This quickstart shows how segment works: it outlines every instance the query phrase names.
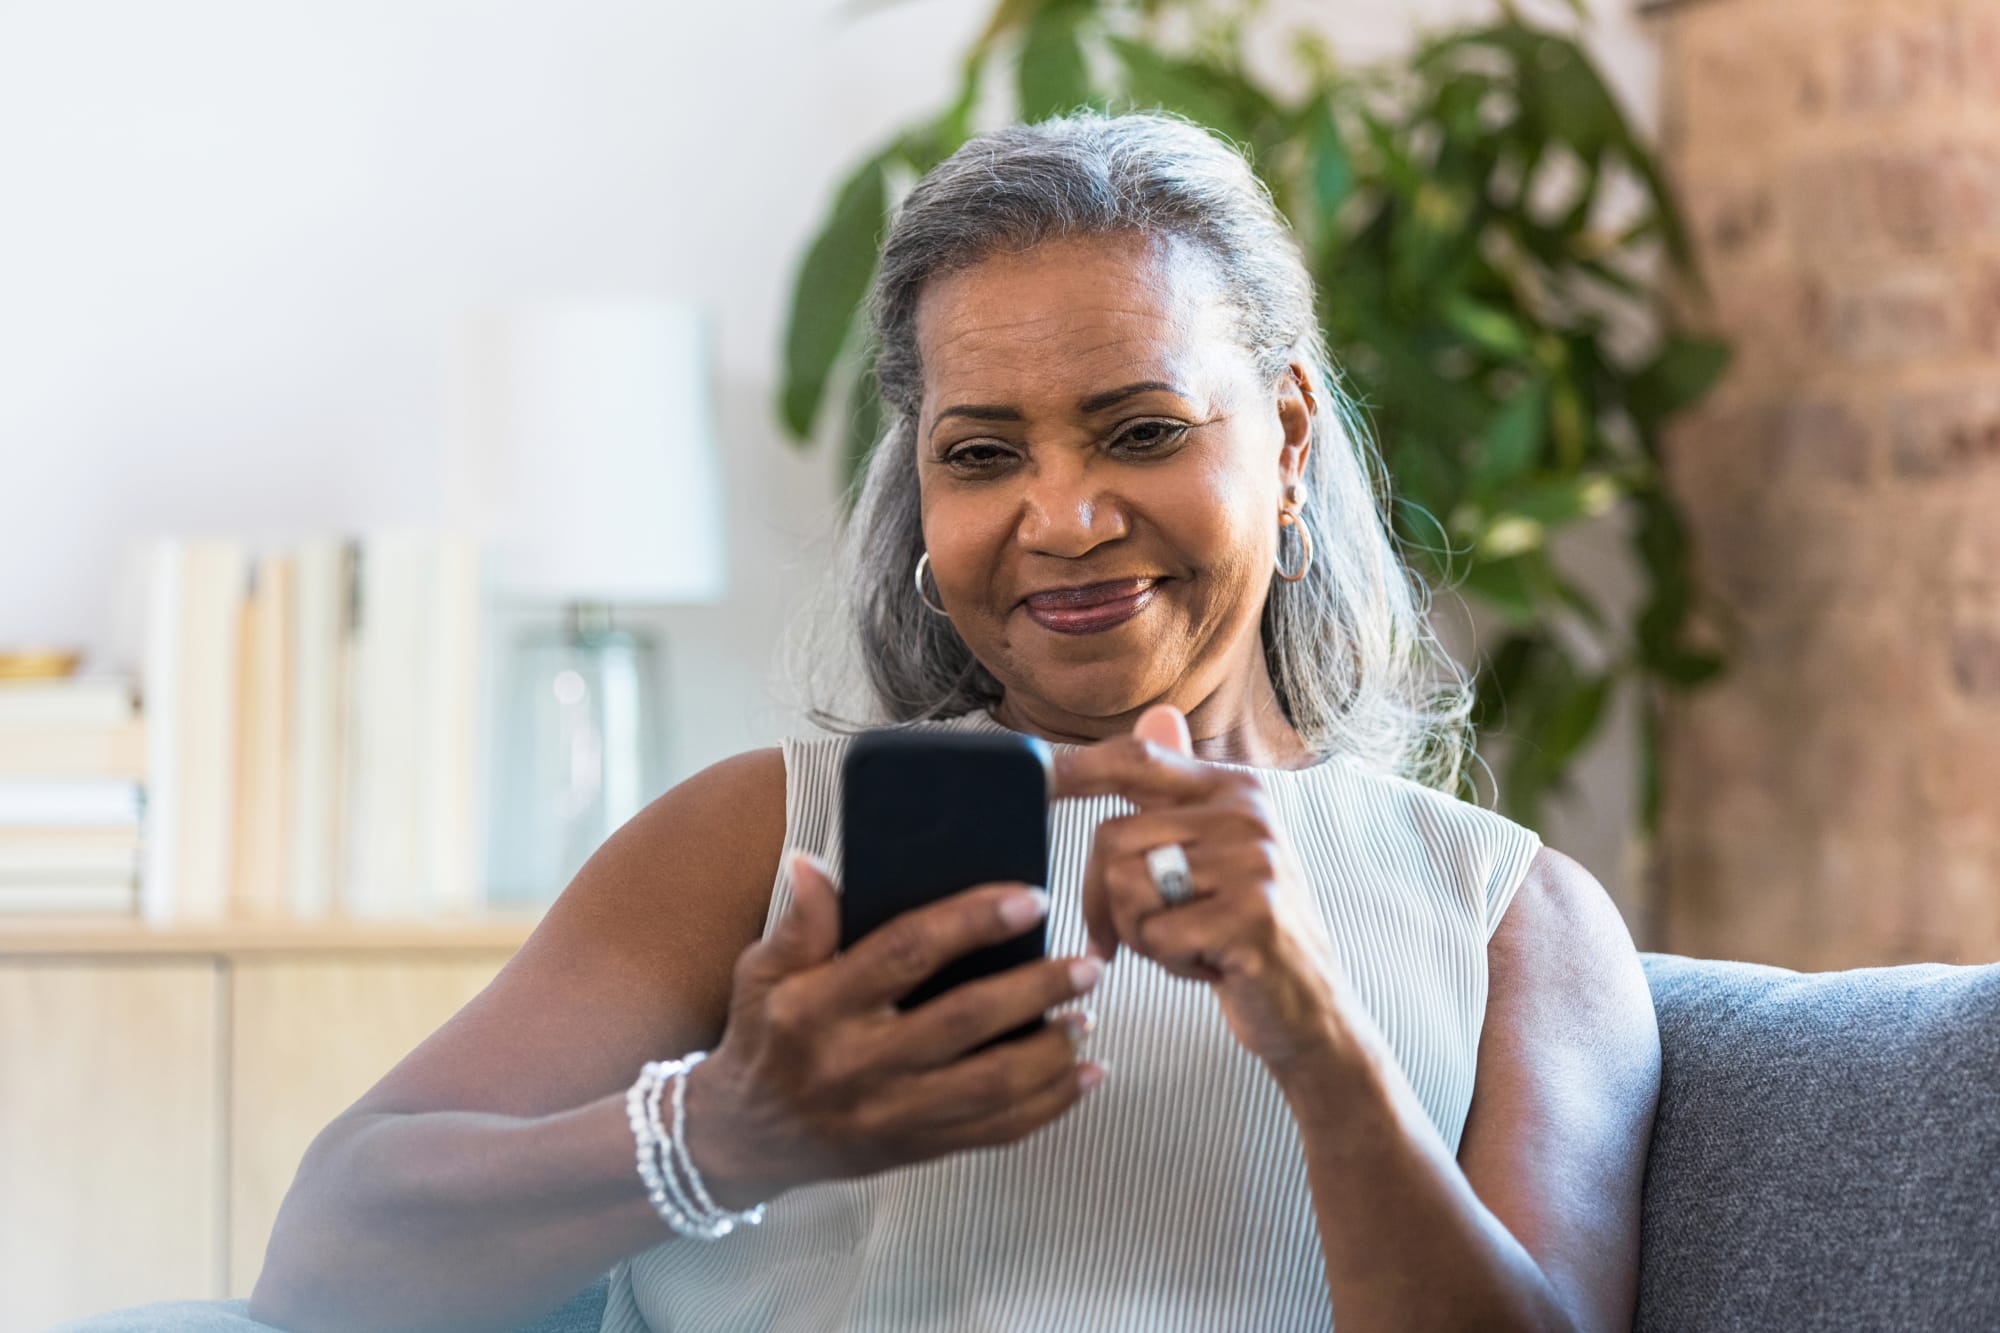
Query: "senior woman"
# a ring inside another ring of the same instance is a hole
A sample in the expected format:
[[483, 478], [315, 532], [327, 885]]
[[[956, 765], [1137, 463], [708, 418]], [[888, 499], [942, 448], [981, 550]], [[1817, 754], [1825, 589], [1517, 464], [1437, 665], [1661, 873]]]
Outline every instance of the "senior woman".
[[[845, 735], [795, 741], [721, 762], [663, 795], [600, 848], [498, 979], [317, 1138], [282, 1209], [250, 1313], [292, 1327], [508, 1326], [549, 1308], [612, 1267], [606, 1329], [1627, 1328], [1635, 1307], [1640, 1189], [1660, 1062], [1649, 994], [1630, 939], [1598, 883], [1527, 829], [1444, 793], [1466, 760], [1464, 675], [1446, 670], [1382, 516], [1369, 455], [1330, 375], [1296, 242], [1237, 152], [1171, 117], [1083, 115], [979, 136], [915, 185], [885, 242], [871, 304], [889, 425], [866, 475], [837, 584], [848, 587], [877, 721], [1045, 737], [1057, 752], [1049, 885], [985, 885], [926, 907], [837, 952], [837, 779]], [[707, 1050], [685, 1078], [685, 1148], [720, 1210], [766, 1205], [761, 1220], [712, 1241], [669, 1232], [636, 1173], [627, 1091], [649, 1060]], [[1050, 957], [900, 1011], [892, 1001], [947, 959], [1017, 932], [1046, 912]], [[1146, 854], [1183, 846], [1193, 894], [1165, 903]], [[1051, 1009], [1057, 1019], [1030, 1039], [985, 1042]]]

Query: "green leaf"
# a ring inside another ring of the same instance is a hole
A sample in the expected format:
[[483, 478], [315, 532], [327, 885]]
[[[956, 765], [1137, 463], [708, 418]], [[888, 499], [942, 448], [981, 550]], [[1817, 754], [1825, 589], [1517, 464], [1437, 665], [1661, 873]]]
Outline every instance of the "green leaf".
[[1500, 504], [1505, 515], [1528, 519], [1548, 527], [1555, 527], [1586, 517], [1600, 515], [1615, 506], [1624, 491], [1618, 477], [1602, 472], [1584, 472], [1530, 483], [1509, 490]]
[[786, 338], [780, 399], [782, 421], [797, 441], [809, 441], [834, 365], [847, 341], [875, 269], [879, 237], [887, 212], [885, 157], [879, 154], [863, 165], [841, 188], [831, 216], [808, 250], [796, 280]]
[[1690, 573], [1686, 531], [1677, 511], [1667, 494], [1656, 488], [1634, 495], [1639, 519], [1635, 543], [1652, 579], [1651, 596], [1636, 620], [1636, 652], [1641, 665], [1652, 674], [1674, 685], [1691, 688], [1719, 676], [1725, 664], [1718, 655], [1687, 648], [1682, 641], [1686, 622], [1694, 604], [1694, 589]]
[[1533, 354], [1533, 342], [1514, 314], [1464, 297], [1452, 297], [1447, 300], [1441, 313], [1449, 326], [1489, 352], [1506, 360], [1525, 360]]
[[1538, 737], [1544, 751], [1544, 760], [1553, 768], [1562, 769], [1585, 747], [1598, 728], [1613, 681], [1612, 676], [1604, 675], [1587, 681], [1579, 688], [1566, 695], [1555, 709]]
[[1090, 102], [1092, 95], [1088, 65], [1080, 41], [1078, 8], [1067, 4], [1055, 4], [1042, 9], [1030, 22], [1017, 73], [1020, 118], [1032, 122], [1063, 113]]
[[1543, 33], [1534, 43], [1524, 62], [1523, 81], [1541, 120], [1553, 134], [1569, 143], [1592, 166], [1607, 148], [1629, 142], [1630, 134], [1614, 98], [1583, 51], [1567, 38]]
[[1573, 610], [1595, 630], [1604, 631], [1609, 630], [1609, 623], [1604, 613], [1582, 589], [1569, 580], [1557, 577], [1552, 580], [1554, 588], [1562, 602]]
[[1355, 181], [1354, 166], [1330, 101], [1321, 97], [1306, 118], [1306, 149], [1310, 158], [1313, 203], [1323, 224], [1329, 224], [1353, 192]]
[[999, 0], [986, 26], [976, 40], [969, 57], [970, 61], [983, 61], [991, 52], [995, 45], [1010, 33], [1028, 23], [1046, 4], [1048, 0]]
[[1564, 655], [1552, 650], [1545, 654], [1530, 690], [1524, 692], [1521, 722], [1508, 728], [1513, 749], [1508, 769], [1508, 789], [1502, 792], [1509, 806], [1538, 821], [1543, 800], [1550, 790], [1564, 787], [1564, 772], [1596, 732], [1615, 676], [1582, 677]]
[[1587, 415], [1575, 382], [1560, 378], [1552, 385], [1549, 420], [1551, 433], [1560, 465], [1567, 470], [1582, 467], [1586, 455], [1590, 428]]
[[1471, 480], [1475, 491], [1484, 495], [1512, 482], [1534, 467], [1542, 447], [1548, 388], [1543, 380], [1530, 380], [1515, 391], [1495, 415], [1481, 439], [1479, 451], [1473, 462]]
[[1238, 75], [1207, 62], [1169, 58], [1143, 43], [1114, 35], [1107, 41], [1125, 69], [1127, 94], [1137, 107], [1154, 107], [1179, 112], [1242, 143], [1255, 138], [1261, 120], [1279, 118], [1270, 99]]
[[1716, 339], [1676, 335], [1671, 337], [1656, 359], [1632, 379], [1626, 395], [1627, 408], [1642, 425], [1651, 426], [1697, 402], [1711, 391], [1730, 363], [1732, 353], [1728, 344]]
[[1469, 567], [1463, 588], [1487, 603], [1515, 626], [1533, 624], [1539, 600], [1537, 590], [1539, 581], [1535, 575], [1532, 555], [1522, 555], [1495, 561], [1476, 561]]
[[1632, 300], [1647, 300], [1647, 294], [1638, 281], [1607, 263], [1598, 259], [1578, 257], [1572, 261], [1577, 269]]

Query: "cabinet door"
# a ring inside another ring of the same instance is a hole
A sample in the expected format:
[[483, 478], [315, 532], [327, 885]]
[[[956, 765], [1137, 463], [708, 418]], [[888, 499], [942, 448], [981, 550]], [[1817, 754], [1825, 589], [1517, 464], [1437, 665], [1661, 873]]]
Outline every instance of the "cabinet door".
[[83, 962], [20, 959], [0, 962], [0, 1328], [39, 1328], [78, 1316], [151, 1301], [220, 1296], [223, 1280], [220, 1021], [221, 983], [214, 960], [112, 959]]
[[506, 952], [444, 955], [353, 955], [240, 959], [233, 965], [229, 1295], [247, 1296], [254, 1286], [277, 1211], [307, 1147], [320, 1130], [484, 987], [506, 961]]

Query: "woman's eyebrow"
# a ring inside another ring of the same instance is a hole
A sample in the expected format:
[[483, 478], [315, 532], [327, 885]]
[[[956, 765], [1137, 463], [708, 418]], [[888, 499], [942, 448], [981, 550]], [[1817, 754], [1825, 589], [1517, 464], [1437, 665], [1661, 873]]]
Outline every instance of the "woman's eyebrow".
[[1150, 380], [1130, 384], [1122, 388], [1086, 397], [1079, 402], [1079, 410], [1086, 414], [1094, 413], [1115, 405], [1128, 398], [1150, 391], [1162, 390], [1180, 395], [1180, 390], [1175, 386], [1164, 381]]
[[[1150, 380], [1138, 382], [1083, 398], [1078, 403], [1079, 411], [1086, 415], [1104, 410], [1129, 398], [1146, 392], [1163, 390], [1178, 395], [1182, 392], [1174, 385], [1163, 381]], [[957, 416], [983, 421], [1019, 421], [1023, 417], [1018, 408], [1002, 405], [971, 404], [954, 406], [941, 411], [933, 421], [931, 435], [946, 418]]]

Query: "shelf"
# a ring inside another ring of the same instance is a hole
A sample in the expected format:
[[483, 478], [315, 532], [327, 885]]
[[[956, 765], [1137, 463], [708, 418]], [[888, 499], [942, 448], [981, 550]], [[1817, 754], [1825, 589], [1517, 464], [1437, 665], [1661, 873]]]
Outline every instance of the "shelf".
[[520, 914], [451, 920], [282, 922], [228, 921], [153, 928], [128, 919], [92, 919], [41, 917], [0, 918], [0, 959], [30, 956], [177, 955], [237, 956], [277, 954], [471, 952], [512, 952], [523, 943], [539, 921], [539, 915]]

